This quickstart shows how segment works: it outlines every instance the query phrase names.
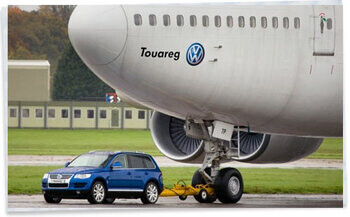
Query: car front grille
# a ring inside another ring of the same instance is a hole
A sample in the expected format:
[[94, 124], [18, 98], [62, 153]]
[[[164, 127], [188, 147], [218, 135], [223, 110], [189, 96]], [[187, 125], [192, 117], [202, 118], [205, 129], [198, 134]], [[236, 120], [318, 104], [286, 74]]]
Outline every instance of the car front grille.
[[49, 183], [49, 187], [52, 188], [67, 188], [68, 187], [68, 183]]
[[50, 179], [70, 179], [72, 176], [72, 174], [50, 174]]

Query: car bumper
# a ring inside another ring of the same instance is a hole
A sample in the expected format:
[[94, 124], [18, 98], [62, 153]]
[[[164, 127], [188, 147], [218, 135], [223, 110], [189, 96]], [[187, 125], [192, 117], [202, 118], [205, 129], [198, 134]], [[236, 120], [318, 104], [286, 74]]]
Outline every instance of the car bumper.
[[45, 194], [55, 197], [70, 199], [87, 199], [89, 195], [90, 191], [88, 190], [58, 190], [48, 189], [46, 190], [42, 190], [42, 193]]

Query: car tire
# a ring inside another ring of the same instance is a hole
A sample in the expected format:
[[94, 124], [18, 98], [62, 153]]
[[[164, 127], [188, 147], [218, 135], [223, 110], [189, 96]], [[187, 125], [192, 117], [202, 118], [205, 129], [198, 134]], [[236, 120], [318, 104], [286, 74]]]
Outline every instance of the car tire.
[[56, 204], [61, 202], [62, 198], [56, 197], [54, 197], [46, 193], [44, 194], [44, 198], [47, 203], [54, 203]]
[[91, 187], [90, 192], [88, 199], [89, 203], [94, 204], [101, 204], [105, 201], [107, 192], [104, 183], [100, 181], [97, 181], [93, 183]]
[[236, 203], [241, 199], [243, 192], [243, 181], [242, 177], [240, 173], [237, 169], [233, 168], [225, 168], [219, 171], [219, 175], [216, 180], [214, 186], [215, 186], [215, 190], [219, 201], [223, 203]]
[[115, 200], [115, 198], [112, 198], [109, 197], [105, 198], [106, 199], [102, 202], [105, 204], [113, 204]]
[[[192, 186], [194, 187], [199, 184], [206, 184], [206, 183], [199, 171], [198, 169], [194, 174], [192, 180]], [[217, 199], [215, 194], [211, 196], [208, 195], [207, 199], [204, 200], [200, 195], [194, 195], [195, 200], [200, 203], [212, 203]], [[209, 175], [210, 173], [210, 168], [207, 168], [206, 171]]]
[[157, 201], [159, 197], [159, 190], [157, 184], [153, 182], [148, 182], [144, 190], [142, 195], [141, 200], [143, 204], [155, 204]]

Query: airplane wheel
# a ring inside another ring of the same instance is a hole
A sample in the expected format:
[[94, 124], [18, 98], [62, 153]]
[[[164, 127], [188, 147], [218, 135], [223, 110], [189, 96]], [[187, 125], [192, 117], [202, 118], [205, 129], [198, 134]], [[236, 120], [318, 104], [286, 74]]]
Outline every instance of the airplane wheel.
[[225, 203], [236, 203], [241, 199], [243, 192], [243, 181], [242, 177], [240, 173], [237, 169], [233, 168], [225, 168], [221, 170], [220, 169], [218, 177], [216, 178], [214, 186], [215, 186], [215, 191], [218, 198], [220, 202]]
[[[206, 183], [202, 176], [199, 172], [199, 170], [197, 170], [194, 174], [192, 180], [192, 186], [194, 187], [199, 184], [206, 184]], [[195, 200], [199, 202], [200, 203], [212, 203], [216, 200], [216, 196], [214, 195], [210, 196], [209, 194], [208, 197], [206, 199], [202, 199], [200, 195], [200, 194], [198, 195], [194, 195]], [[210, 173], [210, 168], [207, 168], [206, 171], [209, 175]]]

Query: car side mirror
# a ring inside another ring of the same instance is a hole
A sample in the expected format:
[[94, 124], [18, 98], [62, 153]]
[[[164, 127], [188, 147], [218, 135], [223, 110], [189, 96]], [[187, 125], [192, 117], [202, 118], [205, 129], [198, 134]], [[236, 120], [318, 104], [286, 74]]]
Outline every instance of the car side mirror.
[[115, 161], [111, 167], [113, 170], [120, 168], [124, 167], [123, 166], [121, 162], [117, 161], [116, 163]]
[[65, 165], [65, 167], [69, 167], [67, 166], [72, 162], [66, 162]]

